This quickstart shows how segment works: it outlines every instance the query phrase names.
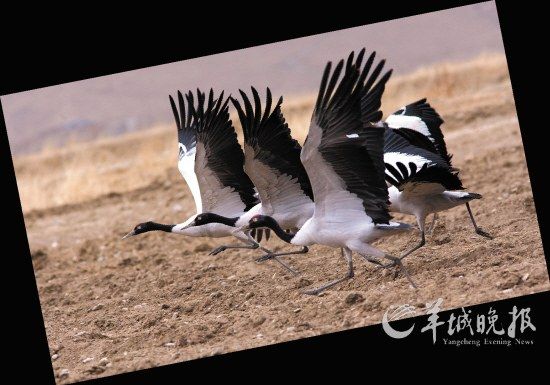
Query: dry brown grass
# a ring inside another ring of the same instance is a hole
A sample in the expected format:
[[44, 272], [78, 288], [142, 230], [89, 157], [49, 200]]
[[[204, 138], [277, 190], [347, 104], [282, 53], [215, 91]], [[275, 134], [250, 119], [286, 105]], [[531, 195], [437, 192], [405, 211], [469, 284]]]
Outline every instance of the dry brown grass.
[[[170, 126], [155, 126], [150, 129], [113, 138], [104, 138], [93, 142], [72, 144], [62, 149], [47, 149], [38, 154], [19, 157], [14, 160], [22, 206], [25, 213], [50, 207], [83, 202], [110, 193], [121, 193], [141, 188], [165, 178], [167, 172], [176, 172], [176, 147], [174, 127]], [[501, 90], [510, 87], [505, 57], [501, 55], [483, 55], [471, 61], [456, 63], [442, 63], [421, 69], [409, 75], [392, 78], [387, 87], [383, 100], [383, 109], [388, 113], [407, 103], [426, 97], [442, 113], [446, 120], [445, 130], [450, 130], [475, 117], [462, 115], [464, 100], [459, 107], [455, 102], [464, 93], [476, 94], [468, 102], [476, 105], [479, 114], [483, 114], [483, 104], [502, 94]], [[302, 142], [305, 138], [315, 96], [314, 94], [297, 97], [286, 97], [283, 106], [283, 111], [295, 138]], [[239, 126], [237, 118], [233, 115], [233, 121]], [[504, 107], [514, 101], [507, 100]]]

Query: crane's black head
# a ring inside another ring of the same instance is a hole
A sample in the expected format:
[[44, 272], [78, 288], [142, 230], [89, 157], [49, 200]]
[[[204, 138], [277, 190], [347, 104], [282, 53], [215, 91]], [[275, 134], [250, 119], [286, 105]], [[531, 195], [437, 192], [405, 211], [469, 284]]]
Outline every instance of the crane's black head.
[[137, 235], [147, 232], [156, 230], [159, 231], [171, 232], [174, 225], [166, 225], [157, 223], [150, 221], [138, 224], [132, 231], [125, 235], [122, 239], [126, 239], [126, 238]]
[[123, 239], [150, 231], [155, 230], [153, 227], [154, 227], [154, 222], [150, 221], [142, 223], [141, 223], [134, 227], [135, 228], [121, 239]]
[[277, 222], [271, 217], [270, 216], [260, 215], [255, 215], [250, 219], [248, 228], [252, 229], [259, 228], [269, 228], [273, 229], [278, 226]]
[[195, 226], [199, 226], [211, 223], [216, 222], [216, 217], [218, 217], [217, 215], [210, 213], [201, 213], [196, 216], [193, 222]]
[[290, 244], [292, 240], [296, 234], [285, 232], [280, 226], [275, 219], [269, 216], [261, 215], [254, 215], [249, 221], [248, 226], [247, 224], [248, 229], [267, 228], [273, 230], [278, 237], [282, 240]]

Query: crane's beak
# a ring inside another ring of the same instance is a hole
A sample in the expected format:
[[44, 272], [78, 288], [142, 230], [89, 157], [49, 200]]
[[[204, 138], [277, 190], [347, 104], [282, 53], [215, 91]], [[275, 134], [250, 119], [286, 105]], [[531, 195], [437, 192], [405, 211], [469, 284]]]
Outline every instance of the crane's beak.
[[135, 231], [133, 229], [132, 231], [125, 235], [122, 239], [123, 240], [132, 236], [136, 235]]
[[241, 231], [246, 232], [250, 230], [250, 228], [249, 224], [247, 224], [243, 225], [240, 229]]

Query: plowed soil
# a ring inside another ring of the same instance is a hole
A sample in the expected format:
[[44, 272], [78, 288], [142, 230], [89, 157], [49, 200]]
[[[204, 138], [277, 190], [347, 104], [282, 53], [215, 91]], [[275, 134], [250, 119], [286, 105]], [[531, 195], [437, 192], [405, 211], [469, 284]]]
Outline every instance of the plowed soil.
[[[476, 304], [550, 289], [518, 123], [509, 82], [505, 80], [476, 92], [447, 99], [435, 105], [447, 122], [444, 126], [448, 147], [469, 191], [480, 193], [484, 198], [471, 203], [479, 224], [495, 238], [491, 240], [476, 236], [464, 206], [441, 214], [433, 233], [427, 237], [427, 245], [406, 259], [405, 263], [419, 289], [414, 290], [403, 276], [380, 270], [356, 256], [354, 278], [318, 296], [305, 295], [300, 291], [344, 275], [347, 267], [337, 250], [315, 245], [307, 255], [288, 257], [287, 261], [302, 274], [291, 276], [274, 262], [256, 263], [257, 251], [227, 251], [217, 256], [207, 256], [209, 250], [220, 244], [220, 240], [197, 239], [162, 233], [152, 233], [121, 241], [121, 237], [138, 223], [150, 219], [167, 223], [182, 221], [195, 210], [193, 201], [175, 166], [166, 170], [166, 176], [143, 188], [124, 193], [113, 193], [88, 202], [28, 212], [26, 221], [54, 369], [60, 384], [160, 365], [378, 323], [389, 306], [408, 303], [422, 310], [427, 302], [442, 297], [444, 309]], [[385, 239], [376, 245], [395, 255], [410, 247], [417, 241], [418, 232]], [[281, 241], [272, 238], [264, 245], [273, 249], [289, 249]], [[415, 222], [412, 217], [395, 216], [401, 220]]]

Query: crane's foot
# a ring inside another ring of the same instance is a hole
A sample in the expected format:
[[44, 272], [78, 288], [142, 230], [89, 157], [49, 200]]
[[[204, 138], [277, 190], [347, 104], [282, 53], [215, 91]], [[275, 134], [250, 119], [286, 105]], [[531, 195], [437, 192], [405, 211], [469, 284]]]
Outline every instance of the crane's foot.
[[489, 234], [489, 233], [482, 229], [482, 228], [479, 227], [475, 229], [476, 234], [477, 234], [484, 237], [489, 239], [493, 239], [494, 237]]
[[228, 248], [225, 246], [219, 246], [211, 251], [208, 255], [216, 255], [226, 250]]

